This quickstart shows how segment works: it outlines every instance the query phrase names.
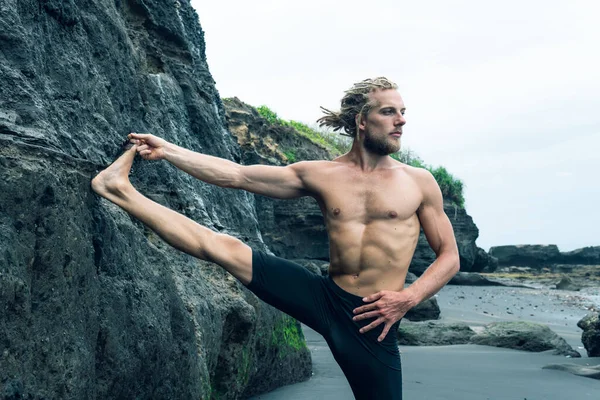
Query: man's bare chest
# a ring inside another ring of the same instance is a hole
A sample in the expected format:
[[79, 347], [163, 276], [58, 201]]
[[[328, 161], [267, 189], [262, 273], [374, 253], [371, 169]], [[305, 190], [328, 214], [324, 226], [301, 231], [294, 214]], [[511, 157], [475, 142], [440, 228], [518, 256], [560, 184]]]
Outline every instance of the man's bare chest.
[[374, 174], [370, 175], [331, 178], [323, 180], [323, 184], [318, 187], [319, 201], [325, 217], [331, 221], [357, 221], [365, 223], [382, 220], [399, 221], [406, 220], [414, 216], [422, 200], [420, 188], [410, 177], [402, 174]]

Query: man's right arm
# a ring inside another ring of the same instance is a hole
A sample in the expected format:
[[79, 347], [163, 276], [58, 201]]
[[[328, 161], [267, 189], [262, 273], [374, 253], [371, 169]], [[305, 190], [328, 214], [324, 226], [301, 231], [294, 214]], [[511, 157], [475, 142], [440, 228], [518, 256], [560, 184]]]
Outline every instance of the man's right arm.
[[139, 141], [138, 153], [145, 159], [152, 160], [165, 159], [178, 168], [203, 181], [220, 187], [241, 189], [269, 197], [287, 199], [301, 197], [309, 194], [305, 187], [302, 176], [306, 168], [306, 161], [282, 167], [261, 165], [244, 166], [228, 160], [191, 151], [166, 141], [153, 135], [141, 134], [130, 134], [130, 139]]

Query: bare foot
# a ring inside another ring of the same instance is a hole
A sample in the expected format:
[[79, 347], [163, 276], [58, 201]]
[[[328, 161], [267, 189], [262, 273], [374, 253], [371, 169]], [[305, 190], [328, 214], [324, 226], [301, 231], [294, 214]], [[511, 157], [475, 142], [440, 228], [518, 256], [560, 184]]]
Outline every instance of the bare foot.
[[128, 176], [136, 154], [137, 144], [126, 151], [115, 161], [107, 168], [98, 174], [91, 182], [92, 189], [99, 195], [113, 202], [118, 198], [122, 198], [128, 189], [132, 189], [133, 187], [130, 182]]

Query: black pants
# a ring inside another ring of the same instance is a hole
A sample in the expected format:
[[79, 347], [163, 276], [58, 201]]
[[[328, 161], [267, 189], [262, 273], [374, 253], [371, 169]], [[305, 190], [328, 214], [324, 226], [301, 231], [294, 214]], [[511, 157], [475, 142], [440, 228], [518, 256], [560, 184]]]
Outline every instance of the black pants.
[[352, 320], [354, 308], [367, 304], [360, 297], [344, 291], [330, 278], [317, 275], [295, 263], [257, 251], [253, 251], [252, 262], [252, 280], [247, 287], [261, 299], [312, 328], [325, 338], [335, 358], [349, 382], [356, 399], [363, 400], [385, 399], [402, 400], [402, 381], [400, 356], [397, 344], [396, 333], [399, 322], [393, 325], [383, 342], [376, 342], [383, 329], [384, 323], [364, 334], [359, 333], [360, 328], [369, 324], [371, 319], [356, 322]]

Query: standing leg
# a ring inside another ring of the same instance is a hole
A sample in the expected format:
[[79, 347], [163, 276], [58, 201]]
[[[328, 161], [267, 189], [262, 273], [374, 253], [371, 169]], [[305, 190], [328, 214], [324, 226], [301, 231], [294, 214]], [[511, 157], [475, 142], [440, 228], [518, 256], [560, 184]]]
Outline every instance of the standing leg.
[[92, 180], [92, 188], [96, 193], [122, 208], [146, 225], [170, 245], [197, 258], [219, 264], [245, 285], [249, 284], [252, 278], [252, 252], [251, 248], [237, 239], [228, 235], [216, 233], [186, 217], [147, 198], [138, 192], [131, 184], [128, 177], [136, 152], [136, 146], [134, 146]]

